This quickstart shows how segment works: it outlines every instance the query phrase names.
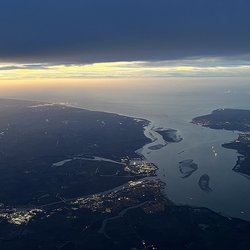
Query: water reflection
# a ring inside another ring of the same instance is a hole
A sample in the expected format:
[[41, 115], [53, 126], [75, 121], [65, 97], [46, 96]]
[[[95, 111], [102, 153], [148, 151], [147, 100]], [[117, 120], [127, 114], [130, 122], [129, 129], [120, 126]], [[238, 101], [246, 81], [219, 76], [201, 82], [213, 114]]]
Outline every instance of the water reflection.
[[209, 186], [210, 177], [206, 174], [205, 174], [201, 176], [199, 180], [198, 184], [201, 189], [206, 192], [211, 192], [212, 190]]
[[193, 174], [198, 168], [198, 165], [195, 163], [194, 163], [192, 159], [186, 159], [188, 160], [184, 160], [180, 162], [179, 163], [179, 170], [183, 176], [181, 177], [183, 178], [187, 178]]

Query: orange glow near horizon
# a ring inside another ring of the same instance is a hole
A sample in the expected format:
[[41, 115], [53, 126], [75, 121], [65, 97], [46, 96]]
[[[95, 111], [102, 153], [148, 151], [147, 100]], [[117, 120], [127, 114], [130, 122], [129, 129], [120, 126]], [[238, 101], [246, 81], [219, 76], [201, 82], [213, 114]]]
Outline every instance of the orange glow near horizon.
[[140, 61], [130, 62], [116, 62], [98, 63], [83, 65], [52, 65], [42, 64], [38, 65], [14, 64], [0, 64], [0, 84], [6, 80], [26, 81], [31, 80], [39, 82], [43, 79], [46, 81], [51, 80], [60, 80], [62, 83], [65, 79], [76, 80], [102, 79], [137, 78], [187, 77], [207, 77], [211, 76], [216, 77], [216, 76], [223, 77], [223, 76], [250, 77], [250, 65], [233, 65], [225, 66], [212, 62], [209, 67], [206, 63], [201, 66], [206, 61], [192, 60], [188, 61], [178, 62], [178, 64], [175, 62], [144, 62]]
[[[169, 88], [186, 88], [191, 85], [198, 84], [205, 82], [204, 78], [218, 77], [220, 78], [233, 77], [249, 79], [250, 75], [250, 66], [245, 65], [227, 66], [205, 66], [201, 67], [203, 61], [195, 60], [193, 61], [184, 61], [174, 66], [174, 62], [121, 62], [97, 63], [86, 65], [60, 65], [32, 64], [28, 65], [24, 64], [0, 64], [0, 97], [11, 97], [28, 96], [32, 99], [33, 94], [39, 97], [39, 93], [44, 95], [52, 93], [56, 93], [64, 95], [68, 92], [77, 94], [77, 91], [86, 91], [92, 94], [108, 90], [112, 92], [114, 89], [122, 91], [129, 87], [140, 89], [146, 86], [149, 88], [155, 88], [155, 84], [167, 84]], [[216, 64], [213, 60], [210, 64]], [[208, 83], [210, 85], [212, 81]]]

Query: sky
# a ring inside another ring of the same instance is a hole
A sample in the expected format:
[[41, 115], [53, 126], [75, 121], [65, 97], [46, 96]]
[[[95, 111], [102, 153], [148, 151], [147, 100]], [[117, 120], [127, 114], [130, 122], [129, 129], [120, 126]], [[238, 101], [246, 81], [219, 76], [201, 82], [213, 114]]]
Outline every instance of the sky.
[[244, 0], [85, 0], [0, 0], [0, 81], [44, 78], [48, 79], [117, 78], [156, 77], [200, 77], [204, 76], [225, 77], [250, 77], [250, 17], [250, 0]]

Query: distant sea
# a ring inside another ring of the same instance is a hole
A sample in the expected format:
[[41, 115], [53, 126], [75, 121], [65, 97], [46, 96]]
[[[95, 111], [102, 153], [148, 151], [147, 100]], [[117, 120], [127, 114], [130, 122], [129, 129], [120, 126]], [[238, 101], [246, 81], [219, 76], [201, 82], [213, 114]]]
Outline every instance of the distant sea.
[[[69, 84], [61, 86], [38, 88], [33, 89], [4, 93], [0, 93], [0, 97], [5, 97], [52, 102], [61, 102], [88, 109], [112, 112], [135, 117], [145, 118], [153, 122], [151, 126], [177, 129], [184, 139], [178, 143], [171, 143], [158, 150], [151, 150], [147, 147], [161, 143], [163, 138], [153, 133], [159, 139], [150, 145], [146, 145], [141, 151], [144, 156], [159, 167], [158, 178], [166, 182], [165, 193], [175, 204], [184, 204], [207, 207], [226, 216], [231, 216], [245, 219], [250, 221], [250, 177], [232, 171], [238, 156], [236, 151], [222, 148], [221, 144], [234, 140], [237, 136], [237, 132], [220, 130], [214, 130], [191, 124], [192, 118], [209, 113], [215, 109], [222, 108], [237, 108], [250, 109], [250, 85], [248, 79], [228, 78], [172, 78], [168, 79], [129, 79], [121, 82], [112, 80], [112, 84], [104, 83], [89, 85], [83, 84], [73, 85]], [[180, 170], [179, 162], [190, 159], [198, 165], [198, 169], [185, 179]], [[208, 175], [210, 191], [205, 191], [200, 188], [199, 183], [200, 177]], [[145, 133], [150, 134], [149, 129]]]

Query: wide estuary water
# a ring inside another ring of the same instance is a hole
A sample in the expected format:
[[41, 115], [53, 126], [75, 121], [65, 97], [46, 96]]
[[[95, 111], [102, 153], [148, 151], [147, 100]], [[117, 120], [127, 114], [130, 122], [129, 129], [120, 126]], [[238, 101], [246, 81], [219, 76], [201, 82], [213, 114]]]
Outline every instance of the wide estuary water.
[[[231, 171], [237, 159], [237, 151], [222, 148], [221, 144], [234, 140], [237, 136], [236, 132], [205, 128], [189, 123], [194, 117], [206, 114], [217, 108], [241, 108], [250, 109], [250, 85], [246, 79], [190, 79], [172, 79], [148, 80], [136, 82], [124, 83], [87, 86], [78, 85], [71, 88], [63, 86], [60, 91], [56, 88], [44, 90], [35, 90], [31, 93], [9, 93], [8, 97], [55, 102], [67, 102], [73, 105], [88, 109], [112, 112], [130, 116], [144, 118], [152, 121], [151, 126], [146, 129], [145, 133], [149, 136], [153, 136], [158, 139], [150, 144], [144, 146], [141, 152], [148, 160], [156, 164], [159, 168], [157, 176], [167, 184], [164, 191], [169, 198], [177, 204], [186, 204], [196, 206], [204, 206], [228, 216], [232, 216], [250, 220], [250, 177]], [[150, 146], [163, 143], [161, 136], [151, 131], [152, 126], [177, 129], [184, 139], [178, 143], [172, 143], [158, 150], [149, 150]], [[184, 179], [179, 167], [179, 162], [190, 159], [198, 165], [198, 169]], [[199, 184], [199, 179], [205, 175], [209, 177], [209, 191], [204, 191]]]

